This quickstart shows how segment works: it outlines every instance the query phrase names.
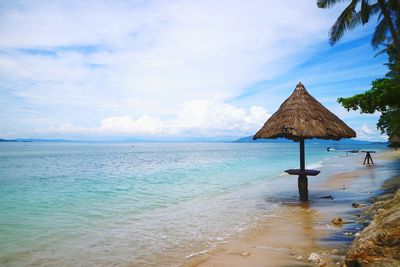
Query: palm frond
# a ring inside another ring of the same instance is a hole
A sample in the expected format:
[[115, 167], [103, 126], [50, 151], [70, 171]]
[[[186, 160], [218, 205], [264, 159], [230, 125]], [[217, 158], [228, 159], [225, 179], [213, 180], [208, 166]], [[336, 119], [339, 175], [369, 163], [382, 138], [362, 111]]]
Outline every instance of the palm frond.
[[370, 5], [370, 11], [371, 9], [370, 15], [374, 15], [379, 12], [380, 12], [380, 8], [378, 3], [377, 3]]
[[332, 45], [338, 42], [343, 36], [345, 31], [351, 29], [352, 29], [362, 21], [358, 18], [358, 12], [356, 12], [355, 8], [359, 0], [352, 0], [351, 2], [344, 10], [331, 28], [329, 32], [330, 40], [331, 45]]
[[381, 19], [377, 26], [376, 27], [371, 40], [371, 46], [375, 49], [376, 49], [382, 44], [387, 40], [387, 32], [389, 29], [385, 19]]
[[377, 21], [380, 21], [382, 19], [383, 13], [380, 9], [380, 12], [378, 16]]
[[362, 19], [361, 12], [360, 10], [359, 12], [355, 13], [352, 19], [349, 23], [348, 29], [352, 29], [354, 28], [361, 23], [362, 23]]
[[390, 1], [390, 9], [392, 12], [393, 20], [395, 24], [395, 26], [400, 33], [400, 1]]
[[338, 3], [341, 2], [346, 1], [344, 0], [317, 0], [317, 6], [320, 8], [329, 8]]
[[384, 49], [383, 49], [374, 55], [374, 57], [376, 57], [383, 54], [387, 53], [388, 49], [386, 48]]
[[400, 13], [400, 1], [398, 0], [389, 0], [387, 6], [389, 10], [396, 11], [397, 15], [398, 14]]
[[362, 24], [363, 24], [367, 23], [371, 14], [371, 8], [368, 2], [368, 0], [362, 0], [361, 7], [361, 12], [360, 10], [362, 20]]

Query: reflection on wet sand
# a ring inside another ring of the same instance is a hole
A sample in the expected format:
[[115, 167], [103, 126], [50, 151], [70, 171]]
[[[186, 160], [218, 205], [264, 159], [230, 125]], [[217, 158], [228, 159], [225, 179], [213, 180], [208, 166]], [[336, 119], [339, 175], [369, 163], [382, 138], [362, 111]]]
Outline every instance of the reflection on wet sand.
[[[357, 215], [362, 209], [354, 208], [353, 203], [368, 203], [370, 198], [382, 192], [381, 186], [384, 181], [399, 174], [400, 167], [383, 161], [382, 157], [377, 157], [376, 163], [373, 167], [359, 168], [351, 172], [336, 173], [318, 181], [314, 180], [310, 183], [310, 201], [306, 203], [298, 202], [296, 192], [282, 192], [273, 197], [268, 197], [267, 202], [279, 204], [274, 214], [266, 215], [264, 221], [259, 226], [239, 235], [202, 256], [191, 259], [184, 263], [188, 266], [314, 266], [312, 261], [307, 260], [314, 253], [319, 256], [326, 266], [336, 266], [344, 259], [344, 255], [355, 233], [364, 226], [357, 223]], [[341, 218], [344, 223], [336, 226], [331, 223], [332, 218]], [[347, 164], [357, 164], [354, 159]]]

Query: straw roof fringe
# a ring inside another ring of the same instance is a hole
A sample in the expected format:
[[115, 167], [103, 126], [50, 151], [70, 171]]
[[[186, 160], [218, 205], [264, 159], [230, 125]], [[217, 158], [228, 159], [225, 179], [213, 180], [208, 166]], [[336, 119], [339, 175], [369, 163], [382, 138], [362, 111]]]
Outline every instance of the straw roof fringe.
[[301, 139], [307, 139], [314, 138], [338, 140], [342, 138], [348, 138], [355, 137], [356, 133], [341, 120], [327, 109], [308, 93], [302, 83], [300, 82], [295, 89], [291, 96], [284, 101], [278, 110], [271, 116], [260, 130], [254, 135], [253, 139], [266, 138], [274, 138], [283, 137], [297, 141]]

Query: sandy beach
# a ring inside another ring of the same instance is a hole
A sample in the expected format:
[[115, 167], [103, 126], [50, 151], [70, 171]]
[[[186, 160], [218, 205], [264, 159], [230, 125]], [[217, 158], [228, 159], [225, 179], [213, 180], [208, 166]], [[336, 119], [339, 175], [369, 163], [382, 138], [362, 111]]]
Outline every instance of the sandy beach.
[[[357, 167], [352, 172], [343, 172], [339, 169], [336, 174], [323, 177], [323, 168], [320, 179], [309, 178], [309, 188], [311, 195], [309, 203], [301, 203], [292, 199], [277, 198], [272, 201], [279, 203], [279, 209], [272, 215], [266, 218], [259, 226], [239, 235], [205, 254], [190, 258], [183, 265], [185, 266], [316, 266], [318, 263], [309, 259], [314, 254], [319, 256], [319, 266], [342, 266], [348, 248], [355, 235], [368, 225], [369, 221], [360, 219], [360, 213], [370, 204], [372, 199], [397, 186], [400, 182], [399, 167], [400, 151], [391, 150], [373, 155], [375, 164], [367, 166], [362, 164], [363, 153], [350, 158], [346, 163]], [[344, 224], [336, 225], [331, 222], [336, 218], [342, 218]], [[353, 202], [361, 205], [356, 208], [352, 206]], [[294, 180], [293, 187], [298, 186]], [[288, 175], [287, 179], [294, 179]]]

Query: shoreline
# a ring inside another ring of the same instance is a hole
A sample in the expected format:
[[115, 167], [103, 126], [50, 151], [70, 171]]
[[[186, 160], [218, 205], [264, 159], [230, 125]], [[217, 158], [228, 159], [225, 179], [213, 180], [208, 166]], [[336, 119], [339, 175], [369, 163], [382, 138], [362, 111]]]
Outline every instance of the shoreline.
[[[368, 219], [363, 220], [359, 219], [363, 210], [371, 204], [372, 199], [385, 193], [384, 182], [391, 179], [391, 188], [400, 184], [399, 169], [396, 164], [400, 158], [400, 151], [385, 151], [374, 155], [375, 166], [363, 166], [360, 157], [349, 158], [348, 164], [358, 166], [351, 171], [334, 173], [317, 181], [309, 177], [309, 187], [311, 198], [310, 203], [303, 203], [282, 197], [277, 197], [271, 201], [279, 204], [273, 215], [269, 216], [259, 225], [212, 249], [186, 259], [182, 265], [190, 267], [197, 266], [205, 267], [210, 266], [324, 266], [338, 266], [344, 263], [345, 256], [355, 234], [365, 228], [369, 223]], [[342, 218], [344, 224], [336, 225], [331, 222], [336, 218]], [[356, 209], [351, 204], [356, 202], [360, 205]], [[295, 183], [292, 187], [297, 187]]]

